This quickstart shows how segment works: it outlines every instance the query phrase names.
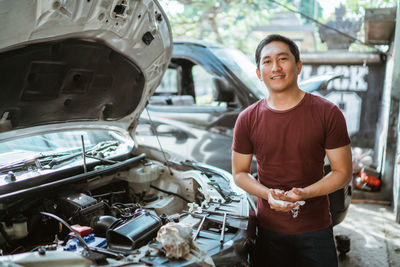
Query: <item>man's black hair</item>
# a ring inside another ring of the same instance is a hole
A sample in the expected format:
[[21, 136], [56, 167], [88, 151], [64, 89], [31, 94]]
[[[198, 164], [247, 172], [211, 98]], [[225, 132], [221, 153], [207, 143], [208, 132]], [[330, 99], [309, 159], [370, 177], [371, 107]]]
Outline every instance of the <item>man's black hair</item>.
[[257, 68], [259, 68], [261, 49], [262, 51], [263, 47], [272, 42], [277, 41], [283, 42], [287, 44], [292, 54], [294, 55], [296, 64], [299, 60], [299, 50], [296, 44], [290, 39], [284, 36], [277, 34], [271, 34], [264, 38], [259, 44], [256, 50], [255, 55], [255, 59], [257, 66]]

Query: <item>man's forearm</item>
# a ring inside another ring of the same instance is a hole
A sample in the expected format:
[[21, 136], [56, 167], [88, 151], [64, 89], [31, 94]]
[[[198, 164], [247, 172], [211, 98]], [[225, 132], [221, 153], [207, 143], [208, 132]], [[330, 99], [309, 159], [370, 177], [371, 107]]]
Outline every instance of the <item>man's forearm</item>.
[[248, 173], [244, 172], [240, 172], [236, 174], [234, 174], [234, 179], [236, 184], [247, 192], [251, 194], [261, 198], [268, 199], [268, 188], [260, 183]]
[[332, 171], [329, 173], [320, 180], [317, 182], [311, 185], [304, 188], [306, 198], [310, 198], [325, 195], [327, 195], [345, 186], [352, 180], [351, 173], [349, 173], [341, 171]]

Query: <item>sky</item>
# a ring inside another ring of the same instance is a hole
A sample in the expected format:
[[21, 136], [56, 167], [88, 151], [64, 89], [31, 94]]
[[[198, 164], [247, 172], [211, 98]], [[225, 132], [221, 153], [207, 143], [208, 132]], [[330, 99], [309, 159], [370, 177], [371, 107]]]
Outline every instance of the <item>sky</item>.
[[344, 3], [344, 0], [318, 0], [318, 1], [323, 9], [323, 17], [325, 18], [329, 17], [329, 15], [333, 13], [336, 7], [337, 7], [341, 4], [339, 3]]

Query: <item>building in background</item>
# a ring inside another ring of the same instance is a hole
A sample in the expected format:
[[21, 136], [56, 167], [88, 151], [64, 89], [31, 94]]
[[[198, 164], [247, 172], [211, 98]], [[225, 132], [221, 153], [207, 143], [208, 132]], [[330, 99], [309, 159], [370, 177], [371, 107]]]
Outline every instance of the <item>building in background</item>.
[[303, 51], [316, 51], [316, 38], [315, 34], [317, 29], [311, 24], [303, 24], [297, 15], [293, 13], [288, 11], [276, 13], [276, 14], [270, 21], [270, 25], [261, 26], [257, 26], [253, 27], [253, 34], [260, 40], [269, 34], [278, 33], [282, 34], [290, 38], [295, 41], [299, 48]]
[[[396, 28], [396, 8], [367, 9], [364, 20], [365, 36], [365, 43], [369, 45], [390, 45], [390, 50], [386, 52], [350, 52], [348, 48], [356, 39], [361, 25], [361, 21], [351, 21], [344, 19], [344, 6], [335, 9], [335, 18], [326, 24], [332, 28], [339, 29], [337, 31], [324, 27], [315, 27], [311, 24], [304, 24], [297, 15], [289, 12], [277, 13], [268, 26], [253, 27], [253, 34], [261, 39], [268, 34], [277, 33], [282, 34], [296, 41], [301, 51], [301, 58], [303, 62], [303, 68], [299, 79], [303, 80], [315, 75], [330, 74], [341, 75], [341, 78], [334, 80], [327, 89], [318, 93], [322, 96], [337, 104], [346, 118], [349, 133], [352, 140], [352, 147], [359, 147], [373, 151], [373, 165], [379, 174], [382, 184], [379, 192], [369, 192], [359, 191], [354, 194], [358, 198], [393, 202], [397, 219], [400, 223], [400, 164], [399, 119], [400, 104], [399, 51], [396, 55], [396, 48], [400, 47], [399, 34], [399, 21]], [[327, 44], [328, 52], [315, 52], [315, 44], [318, 37]]]

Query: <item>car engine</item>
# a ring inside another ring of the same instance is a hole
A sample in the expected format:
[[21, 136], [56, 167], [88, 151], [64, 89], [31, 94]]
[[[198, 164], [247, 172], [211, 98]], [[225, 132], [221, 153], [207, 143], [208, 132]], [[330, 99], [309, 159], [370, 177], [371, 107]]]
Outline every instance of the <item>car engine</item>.
[[[87, 172], [69, 169], [52, 174], [52, 178], [47, 177], [46, 182], [31, 188], [17, 188], [14, 192], [0, 195], [0, 247], [3, 255], [9, 255], [1, 258], [0, 262], [11, 262], [26, 266], [33, 262], [38, 263], [42, 266], [55, 266], [48, 263], [56, 261], [56, 265], [71, 266], [77, 261], [83, 264], [78, 266], [97, 265], [118, 266], [122, 263], [141, 264], [145, 265], [172, 264], [176, 266], [187, 266], [191, 262], [167, 258], [165, 251], [156, 239], [157, 233], [161, 227], [169, 222], [181, 223], [190, 226], [193, 230], [193, 237], [202, 249], [212, 256], [215, 262], [245, 261], [247, 256], [245, 240], [248, 218], [248, 204], [246, 196], [232, 191], [232, 181], [219, 169], [191, 162], [172, 162], [164, 163], [160, 160], [142, 153], [113, 164], [98, 163], [87, 166]], [[35, 255], [43, 256], [32, 260]], [[226, 254], [227, 247], [231, 254]]]

